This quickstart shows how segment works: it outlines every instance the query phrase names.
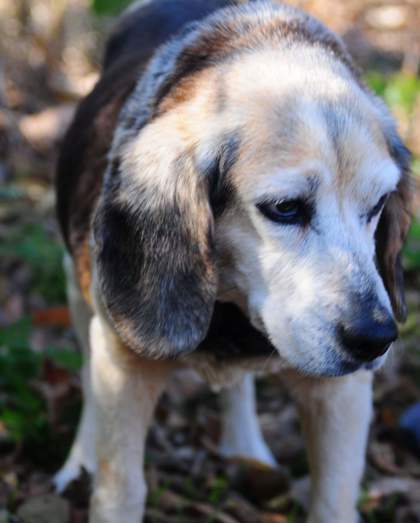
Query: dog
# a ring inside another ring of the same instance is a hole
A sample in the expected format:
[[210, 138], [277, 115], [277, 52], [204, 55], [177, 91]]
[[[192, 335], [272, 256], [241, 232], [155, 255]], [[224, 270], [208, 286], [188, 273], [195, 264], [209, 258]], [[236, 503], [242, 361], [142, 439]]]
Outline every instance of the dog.
[[144, 444], [156, 403], [174, 369], [192, 367], [217, 386], [226, 386], [221, 449], [226, 455], [246, 455], [271, 464], [275, 461], [261, 435], [256, 416], [252, 372], [278, 372], [299, 405], [309, 455], [312, 495], [308, 521], [312, 523], [356, 523], [356, 503], [363, 466], [371, 409], [372, 375], [398, 334], [396, 322], [406, 318], [400, 255], [410, 223], [410, 156], [385, 105], [367, 89], [341, 40], [311, 16], [280, 3], [213, 0], [154, 0], [133, 5], [121, 16], [107, 44], [101, 77], [91, 94], [82, 101], [62, 144], [56, 180], [58, 218], [67, 250], [65, 263], [70, 308], [76, 330], [87, 359], [83, 370], [84, 406], [78, 432], [67, 462], [54, 480], [60, 491], [85, 468], [94, 475], [90, 509], [90, 523], [138, 523], [143, 518], [146, 489], [143, 474]]

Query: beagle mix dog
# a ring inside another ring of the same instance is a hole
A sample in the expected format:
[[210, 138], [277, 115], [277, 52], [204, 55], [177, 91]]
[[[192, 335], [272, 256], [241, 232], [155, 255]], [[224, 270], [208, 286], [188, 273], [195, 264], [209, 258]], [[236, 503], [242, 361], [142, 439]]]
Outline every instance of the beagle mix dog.
[[396, 321], [406, 318], [400, 254], [410, 221], [409, 153], [400, 140], [388, 110], [363, 83], [340, 39], [312, 17], [280, 3], [215, 0], [158, 0], [135, 4], [121, 17], [107, 45], [102, 75], [94, 90], [81, 103], [61, 149], [56, 183], [58, 216], [68, 253], [65, 263], [70, 304], [75, 326], [87, 357], [83, 373], [85, 403], [76, 440], [66, 463], [54, 480], [61, 491], [84, 467], [95, 476], [90, 509], [90, 523], [139, 523], [143, 517], [146, 488], [143, 475], [144, 443], [156, 403], [174, 369], [193, 367], [213, 384], [230, 386], [224, 393], [222, 451], [227, 455], [247, 455], [269, 463], [275, 462], [261, 435], [256, 416], [252, 371], [279, 372], [299, 405], [308, 448], [312, 480], [311, 523], [355, 523], [358, 488], [362, 472], [370, 416], [372, 371], [380, 365], [397, 334]]

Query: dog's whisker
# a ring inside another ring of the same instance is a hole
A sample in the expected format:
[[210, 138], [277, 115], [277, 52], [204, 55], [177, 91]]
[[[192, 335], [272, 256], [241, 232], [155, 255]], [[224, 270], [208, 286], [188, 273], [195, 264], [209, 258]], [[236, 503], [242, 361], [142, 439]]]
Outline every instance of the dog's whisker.
[[266, 357], [262, 363], [261, 372], [265, 373], [266, 372], [273, 357], [277, 354], [278, 354], [276, 349], [274, 348], [273, 348], [270, 354]]

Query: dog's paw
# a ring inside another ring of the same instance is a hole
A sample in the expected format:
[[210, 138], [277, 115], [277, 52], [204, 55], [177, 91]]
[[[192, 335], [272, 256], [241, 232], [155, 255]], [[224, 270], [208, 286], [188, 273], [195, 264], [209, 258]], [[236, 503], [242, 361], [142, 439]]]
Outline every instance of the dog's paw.
[[93, 475], [95, 467], [94, 467], [93, 463], [89, 463], [84, 460], [77, 459], [71, 456], [66, 462], [62, 468], [56, 473], [52, 480], [55, 490], [59, 493], [64, 492], [69, 485], [75, 480], [81, 476], [83, 470], [85, 470], [89, 475]]
[[54, 476], [52, 481], [55, 489], [60, 494], [64, 492], [70, 483], [71, 483], [79, 477], [81, 473], [81, 468], [79, 464], [71, 463], [67, 464]]
[[273, 468], [277, 468], [278, 464], [274, 456], [268, 446], [263, 440], [250, 442], [244, 442], [234, 445], [230, 442], [224, 441], [223, 440], [219, 446], [219, 451], [222, 456], [229, 458], [238, 457], [255, 461], [257, 461]]

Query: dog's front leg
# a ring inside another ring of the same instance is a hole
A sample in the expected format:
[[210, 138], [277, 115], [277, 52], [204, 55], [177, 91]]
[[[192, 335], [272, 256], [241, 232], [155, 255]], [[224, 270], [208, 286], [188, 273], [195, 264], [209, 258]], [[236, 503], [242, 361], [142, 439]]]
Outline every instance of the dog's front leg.
[[53, 481], [58, 492], [63, 492], [71, 482], [79, 476], [83, 467], [92, 475], [95, 469], [94, 442], [94, 414], [91, 396], [90, 367], [90, 354], [89, 333], [92, 311], [83, 298], [76, 276], [72, 259], [66, 254], [64, 258], [64, 267], [67, 285], [67, 296], [73, 324], [78, 341], [83, 353], [84, 364], [81, 375], [83, 390], [83, 407], [78, 429], [68, 457], [63, 467], [55, 476]]
[[143, 472], [144, 444], [155, 406], [166, 381], [170, 368], [167, 363], [142, 360], [122, 346], [99, 317], [95, 316], [92, 321], [90, 334], [91, 344], [92, 385], [95, 412], [95, 441], [97, 465], [91, 501], [89, 523], [139, 523], [143, 517], [146, 488]]
[[356, 507], [360, 482], [364, 468], [366, 444], [371, 415], [372, 393], [372, 373], [363, 371], [345, 377], [322, 379], [299, 378], [293, 379], [291, 385], [299, 404], [304, 432], [306, 437], [311, 473], [311, 502], [308, 523], [354, 523], [359, 520]]
[[276, 466], [276, 462], [274, 457], [264, 439], [258, 419], [255, 393], [254, 376], [250, 373], [246, 373], [238, 383], [227, 389], [222, 391], [221, 395], [222, 411], [222, 434], [220, 446], [220, 450], [223, 455], [227, 457], [242, 457], [257, 460], [270, 466]]

